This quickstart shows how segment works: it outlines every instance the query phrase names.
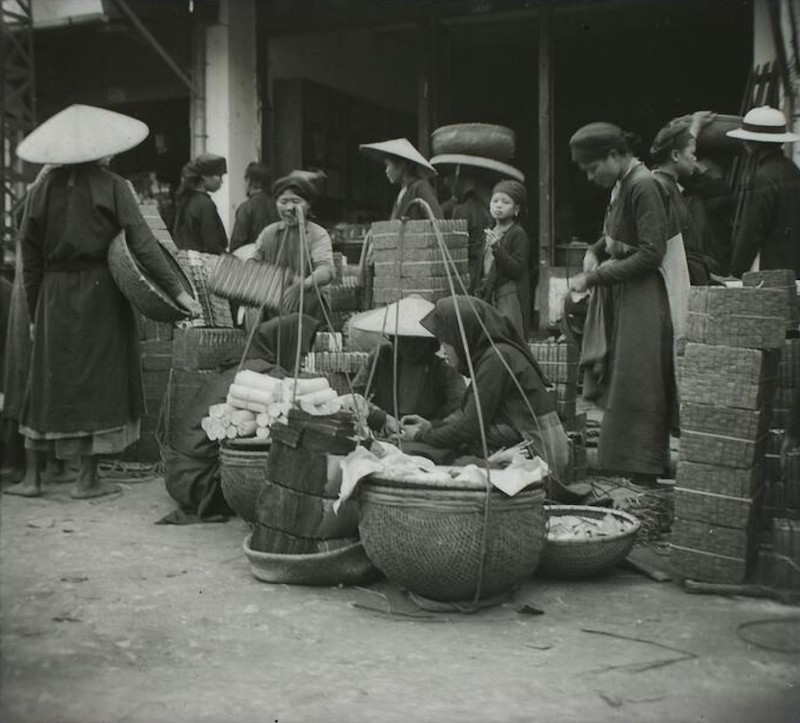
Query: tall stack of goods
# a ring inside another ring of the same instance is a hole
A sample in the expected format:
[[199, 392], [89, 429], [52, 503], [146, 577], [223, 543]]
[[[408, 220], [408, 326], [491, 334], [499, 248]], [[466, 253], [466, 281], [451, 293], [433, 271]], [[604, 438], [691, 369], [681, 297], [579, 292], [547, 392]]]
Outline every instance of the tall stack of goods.
[[347, 319], [355, 312], [362, 309], [361, 289], [359, 282], [359, 266], [348, 264], [345, 256], [340, 252], [334, 252], [334, 265], [335, 271], [334, 280], [327, 288], [331, 325], [334, 331], [341, 331]]
[[[272, 443], [267, 463], [266, 478], [257, 497], [251, 548], [257, 551], [276, 554], [304, 555], [331, 551], [355, 544], [358, 536], [358, 516], [356, 503], [352, 500], [345, 501], [335, 513], [332, 507], [338, 496], [341, 483], [340, 459], [355, 449], [355, 421], [352, 414], [344, 412], [329, 415], [315, 416], [295, 408], [289, 410], [287, 423], [274, 423], [271, 428]], [[322, 381], [318, 379], [299, 379], [297, 385]]]
[[691, 287], [687, 323], [687, 342], [682, 366], [680, 455], [676, 479], [674, 520], [671, 544], [671, 565], [676, 576], [712, 582], [742, 583], [753, 570], [757, 541], [757, 520], [763, 497], [763, 466], [778, 368], [779, 350], [783, 344], [785, 329], [785, 299], [779, 290], [750, 288]]
[[352, 392], [352, 381], [363, 365], [367, 362], [368, 352], [345, 350], [342, 332], [318, 332], [315, 339], [314, 348], [306, 357], [304, 365], [304, 371], [314, 374], [321, 374], [326, 377], [331, 387], [341, 394], [346, 394]]
[[[467, 222], [463, 220], [441, 220], [435, 222], [443, 237], [449, 258], [446, 262], [440, 249], [432, 222], [428, 221], [396, 221], [374, 222], [371, 232], [375, 274], [373, 290], [373, 300], [376, 305], [387, 305], [413, 293], [433, 302], [451, 294], [447, 276], [448, 271], [452, 274], [457, 293], [464, 293], [462, 288], [468, 288], [468, 241]], [[454, 271], [460, 276], [463, 286], [455, 277]]]
[[564, 341], [545, 340], [529, 342], [530, 351], [538, 362], [544, 374], [553, 385], [552, 395], [556, 405], [559, 417], [570, 441], [570, 461], [568, 469], [568, 478], [563, 482], [570, 483], [585, 480], [587, 473], [586, 433], [586, 414], [577, 414], [577, 393], [579, 370], [579, 349], [576, 344]]
[[786, 307], [786, 338], [781, 349], [781, 354], [765, 463], [764, 519], [766, 523], [775, 518], [800, 517], [800, 455], [796, 451], [788, 455], [785, 470], [781, 469], [779, 456], [789, 422], [793, 398], [800, 386], [800, 336], [797, 331], [800, 320], [800, 307], [798, 303], [797, 286], [794, 272], [790, 270], [772, 270], [745, 273], [742, 278], [745, 286], [749, 287], [778, 289], [783, 294]]

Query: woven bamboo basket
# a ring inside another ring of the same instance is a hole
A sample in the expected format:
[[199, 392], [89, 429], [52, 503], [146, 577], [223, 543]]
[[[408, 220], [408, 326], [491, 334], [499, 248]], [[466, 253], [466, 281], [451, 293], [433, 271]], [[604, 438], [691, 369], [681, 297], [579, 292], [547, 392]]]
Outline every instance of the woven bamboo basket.
[[622, 511], [588, 506], [554, 505], [545, 507], [546, 514], [550, 517], [571, 515], [601, 519], [608, 514], [631, 525], [629, 530], [617, 536], [602, 537], [586, 539], [560, 540], [546, 539], [538, 572], [554, 577], [569, 578], [590, 577], [604, 573], [622, 561], [630, 552], [635, 542], [641, 524], [635, 517]]
[[[108, 253], [108, 263], [110, 272], [117, 286], [132, 306], [149, 319], [164, 322], [173, 322], [188, 318], [188, 314], [162, 289], [149, 277], [146, 271], [137, 261], [127, 243], [124, 232], [120, 232], [111, 243]], [[191, 282], [175, 259], [160, 243], [159, 248], [186, 292], [195, 297]]]
[[207, 328], [190, 327], [175, 329], [172, 352], [174, 368], [190, 371], [199, 370], [212, 370], [217, 368], [221, 362], [242, 354], [246, 340], [246, 333], [243, 329], [225, 328]]
[[256, 520], [256, 504], [260, 490], [267, 478], [267, 462], [270, 451], [262, 449], [245, 450], [233, 448], [227, 445], [223, 444], [220, 449], [221, 490], [225, 499], [233, 510], [244, 520], [251, 523]]
[[379, 574], [367, 556], [361, 543], [356, 540], [351, 540], [345, 545], [314, 554], [291, 555], [260, 552], [251, 548], [251, 534], [243, 542], [243, 550], [248, 559], [252, 575], [261, 582], [321, 586], [361, 584], [372, 580]]
[[524, 490], [512, 498], [496, 491], [490, 492], [488, 526], [484, 532], [486, 493], [485, 486], [427, 486], [368, 477], [359, 489], [360, 535], [368, 556], [391, 582], [414, 593], [434, 600], [452, 602], [471, 602], [477, 595], [481, 599], [490, 598], [514, 589], [532, 576], [537, 566], [544, 541], [544, 491], [539, 489]]

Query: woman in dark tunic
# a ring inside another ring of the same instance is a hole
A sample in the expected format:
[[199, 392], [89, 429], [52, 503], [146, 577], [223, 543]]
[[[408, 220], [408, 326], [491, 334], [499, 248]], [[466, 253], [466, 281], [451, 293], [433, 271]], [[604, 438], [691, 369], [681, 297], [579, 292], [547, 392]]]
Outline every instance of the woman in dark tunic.
[[418, 204], [414, 202], [417, 198], [429, 203], [435, 218], [442, 219], [444, 216], [436, 194], [427, 178], [437, 175], [437, 171], [407, 139], [400, 138], [382, 142], [360, 145], [360, 150], [369, 156], [384, 163], [386, 176], [391, 185], [401, 186], [388, 220], [407, 219], [428, 220], [427, 212]]
[[632, 153], [632, 137], [613, 124], [593, 122], [577, 131], [570, 140], [571, 157], [587, 175], [588, 180], [612, 192], [602, 238], [587, 251], [583, 272], [570, 279], [570, 289], [577, 292], [593, 290], [587, 314], [581, 361], [585, 369], [584, 396], [594, 399], [605, 409], [599, 443], [599, 462], [603, 469], [633, 476], [638, 483], [650, 484], [669, 467], [669, 431], [677, 423], [675, 386], [673, 380], [673, 341], [668, 279], [661, 276], [669, 234], [666, 210], [660, 186], [649, 170]]
[[[240, 357], [236, 356], [222, 364], [220, 370], [205, 383], [183, 413], [178, 427], [169, 431], [167, 444], [164, 449], [165, 477], [167, 491], [180, 506], [179, 510], [168, 515], [160, 522], [182, 524], [198, 521], [220, 521], [234, 514], [223, 497], [220, 486], [219, 457], [219, 443], [209, 439], [201, 425], [202, 418], [207, 416], [210, 405], [224, 402], [231, 384], [239, 369]], [[308, 353], [320, 324], [317, 320], [304, 315], [300, 324], [301, 315], [293, 314], [261, 323], [255, 332], [244, 363], [240, 368], [281, 378], [294, 373], [298, 334], [301, 341], [301, 354]]]
[[173, 233], [173, 239], [178, 248], [213, 254], [220, 254], [225, 252], [228, 246], [228, 239], [217, 209], [209, 194], [219, 190], [222, 184], [222, 177], [227, 171], [225, 158], [211, 154], [203, 154], [183, 167], [181, 184], [177, 192], [175, 222]]
[[[440, 345], [435, 336], [421, 325], [421, 319], [433, 310], [433, 304], [419, 297], [410, 296], [385, 307], [356, 317], [351, 322], [352, 329], [385, 335], [390, 339], [381, 343], [373, 350], [353, 382], [353, 390], [362, 395], [369, 394], [371, 401], [367, 422], [372, 430], [391, 434], [399, 431], [399, 418], [414, 414], [437, 423], [459, 409], [466, 386], [463, 379], [454, 367], [437, 354]], [[394, 342], [397, 344], [397, 369], [395, 374]]]
[[[94, 497], [116, 490], [97, 479], [97, 455], [119, 453], [138, 439], [143, 397], [137, 334], [132, 310], [110, 275], [107, 258], [110, 243], [123, 230], [133, 253], [155, 281], [186, 310], [197, 315], [201, 306], [183, 290], [124, 181], [97, 162], [136, 145], [147, 135], [147, 127], [133, 118], [86, 106], [71, 106], [39, 127], [19, 146], [18, 155], [28, 161], [64, 164], [47, 174], [32, 190], [22, 235], [23, 277], [33, 330], [30, 378], [20, 424], [29, 451], [54, 452], [58, 459], [81, 457], [80, 472], [71, 496], [78, 498]], [[37, 465], [28, 465], [22, 483], [5, 491], [32, 497], [41, 494]]]
[[690, 281], [692, 285], [708, 285], [710, 278], [709, 263], [704, 253], [700, 231], [693, 217], [687, 200], [678, 184], [693, 174], [696, 164], [695, 150], [696, 144], [690, 121], [679, 120], [671, 123], [660, 130], [653, 142], [650, 153], [654, 165], [653, 174], [663, 190], [667, 205], [669, 228], [669, 238], [681, 233], [687, 258]]
[[[416, 416], [402, 420], [405, 439], [422, 443], [438, 449], [452, 449], [451, 461], [461, 454], [483, 456], [478, 408], [479, 400], [489, 453], [526, 441], [530, 442], [536, 453], [547, 461], [556, 479], [563, 479], [569, 456], [568, 440], [558, 417], [553, 399], [546, 389], [547, 381], [514, 324], [483, 301], [467, 296], [446, 297], [436, 302], [435, 309], [422, 320], [423, 326], [436, 336], [445, 348], [447, 355], [462, 373], [468, 374], [467, 356], [472, 361], [475, 379], [463, 396], [460, 410], [437, 425]], [[462, 340], [457, 317], [456, 305], [461, 314], [466, 340]]]

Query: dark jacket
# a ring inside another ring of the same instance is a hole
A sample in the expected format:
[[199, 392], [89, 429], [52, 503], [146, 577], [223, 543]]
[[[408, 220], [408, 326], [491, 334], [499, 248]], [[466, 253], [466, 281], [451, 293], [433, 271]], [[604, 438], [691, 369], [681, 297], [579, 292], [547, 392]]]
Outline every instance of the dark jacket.
[[29, 391], [21, 422], [39, 432], [88, 433], [120, 427], [140, 416], [143, 409], [142, 380], [136, 328], [131, 308], [113, 281], [107, 263], [108, 246], [122, 229], [133, 253], [158, 284], [174, 298], [182, 291], [181, 283], [168, 264], [124, 180], [92, 163], [53, 170], [31, 190], [30, 203], [22, 232], [23, 275], [30, 315], [35, 322]]
[[685, 190], [684, 195], [693, 218], [704, 254], [709, 262], [713, 273], [725, 275], [729, 269], [732, 250], [733, 219], [734, 211], [733, 197], [726, 181], [721, 177], [716, 177], [707, 171], [693, 174], [690, 178], [681, 180]]
[[213, 254], [221, 254], [227, 250], [228, 242], [225, 230], [214, 203], [207, 193], [200, 191], [189, 191], [178, 199], [175, 224], [173, 231], [173, 239], [178, 248]]
[[455, 220], [466, 220], [469, 239], [468, 245], [469, 287], [470, 293], [475, 293], [481, 277], [481, 273], [484, 239], [484, 229], [493, 226], [493, 220], [489, 212], [488, 204], [484, 204], [472, 191], [467, 196], [454, 207], [451, 218]]
[[653, 175], [663, 190], [667, 209], [669, 234], [671, 238], [680, 233], [683, 239], [691, 285], [706, 285], [710, 282], [709, 267], [705, 257], [701, 238], [688, 204], [682, 193], [677, 181], [672, 175], [656, 170]]
[[750, 269], [756, 256], [760, 252], [760, 270], [783, 269], [794, 269], [796, 278], [800, 278], [800, 169], [776, 147], [762, 150], [756, 159], [756, 170], [745, 191], [744, 204], [735, 232], [730, 274], [738, 277]]
[[254, 193], [236, 209], [235, 221], [230, 240], [230, 251], [234, 251], [242, 246], [255, 242], [259, 234], [267, 226], [279, 220], [279, 216], [273, 199], [265, 191], [261, 190]]
[[442, 210], [433, 188], [427, 180], [422, 178], [418, 178], [407, 184], [401, 199], [399, 194], [389, 220], [405, 218], [416, 220], [428, 220], [427, 212], [419, 205], [412, 202], [416, 199], [425, 200], [430, 206], [436, 219], [444, 219]]
[[[488, 275], [481, 280], [476, 295], [494, 305], [500, 296], [516, 293], [522, 315], [522, 331], [524, 336], [529, 328], [531, 283], [530, 272], [530, 243], [526, 232], [520, 224], [515, 222], [504, 234], [498, 243], [493, 248], [494, 263]], [[483, 261], [481, 254], [481, 266]]]

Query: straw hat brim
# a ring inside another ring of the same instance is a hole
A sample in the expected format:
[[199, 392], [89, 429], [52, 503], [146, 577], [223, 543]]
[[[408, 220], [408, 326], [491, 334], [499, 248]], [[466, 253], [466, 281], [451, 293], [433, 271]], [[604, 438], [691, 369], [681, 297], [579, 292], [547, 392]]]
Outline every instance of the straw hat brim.
[[800, 135], [789, 132], [777, 134], [775, 133], [760, 133], [739, 128], [731, 131], [727, 131], [726, 135], [736, 139], [770, 143], [783, 143], [800, 141]]
[[518, 181], [525, 182], [525, 176], [523, 172], [506, 163], [483, 157], [459, 154], [442, 154], [433, 157], [430, 162], [433, 166], [442, 165], [466, 165], [493, 171]]
[[368, 144], [359, 144], [359, 150], [374, 160], [383, 161], [387, 156], [391, 156], [412, 162], [418, 166], [422, 172], [428, 175], [437, 175], [437, 171], [425, 157], [406, 139], [394, 139], [392, 140]]
[[393, 336], [401, 336], [431, 338], [435, 336], [421, 325], [421, 320], [434, 309], [434, 304], [419, 296], [408, 296], [397, 302], [354, 316], [350, 321], [351, 328], [365, 332], [370, 332]]
[[17, 157], [29, 162], [63, 165], [85, 163], [116, 155], [139, 145], [150, 133], [146, 124], [132, 117], [104, 109], [83, 105], [72, 105], [53, 116], [33, 130], [17, 147]]

